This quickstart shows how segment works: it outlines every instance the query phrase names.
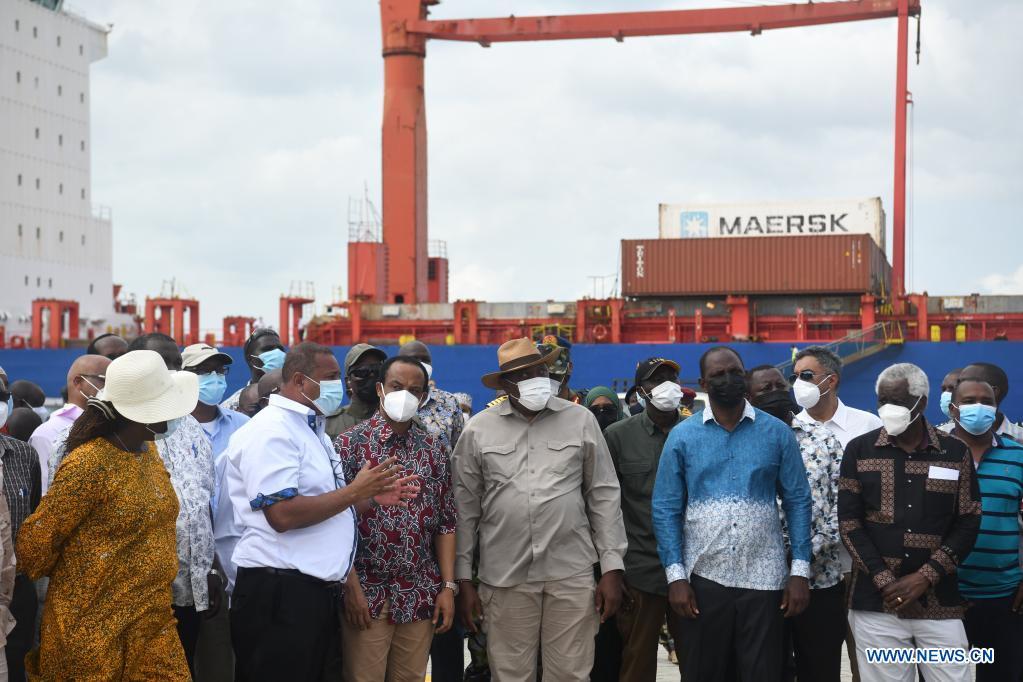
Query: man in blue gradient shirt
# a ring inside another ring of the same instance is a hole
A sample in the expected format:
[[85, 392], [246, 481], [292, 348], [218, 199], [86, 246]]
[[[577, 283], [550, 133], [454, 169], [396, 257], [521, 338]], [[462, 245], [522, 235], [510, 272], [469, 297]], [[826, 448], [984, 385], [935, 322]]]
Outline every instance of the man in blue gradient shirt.
[[[661, 456], [652, 501], [652, 514], [659, 555], [667, 573], [669, 606], [682, 617], [679, 624], [681, 677], [709, 682], [717, 680], [781, 680], [784, 618], [802, 613], [809, 602], [811, 496], [798, 444], [789, 426], [746, 402], [745, 370], [740, 356], [729, 347], [714, 347], [700, 357], [701, 385], [708, 394], [709, 407], [676, 426], [668, 437]], [[785, 549], [776, 502], [779, 495], [788, 521], [792, 548], [791, 565]]]

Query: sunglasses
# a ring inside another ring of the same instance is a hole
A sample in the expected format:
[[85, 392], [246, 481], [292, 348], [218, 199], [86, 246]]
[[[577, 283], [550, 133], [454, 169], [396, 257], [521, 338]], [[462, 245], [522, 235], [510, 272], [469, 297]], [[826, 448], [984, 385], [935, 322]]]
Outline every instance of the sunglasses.
[[591, 412], [595, 415], [617, 415], [618, 410], [615, 406], [611, 405], [607, 405], [594, 408], [591, 408]]
[[374, 378], [378, 377], [383, 364], [376, 364], [374, 365], [367, 365], [351, 369], [349, 372], [350, 377], [362, 380]]
[[801, 380], [812, 383], [816, 383], [814, 381], [815, 377], [820, 376], [826, 377], [831, 376], [830, 373], [826, 374], [816, 374], [810, 370], [805, 370], [798, 373], [790, 374], [788, 378], [790, 384], [794, 385], [797, 380]]

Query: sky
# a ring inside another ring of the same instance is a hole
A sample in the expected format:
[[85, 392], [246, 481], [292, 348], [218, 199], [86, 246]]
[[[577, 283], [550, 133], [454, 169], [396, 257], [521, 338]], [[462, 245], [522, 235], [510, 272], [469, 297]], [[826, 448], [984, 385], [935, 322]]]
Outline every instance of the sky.
[[[429, 43], [426, 71], [430, 238], [448, 242], [451, 300], [569, 300], [610, 291], [619, 265], [619, 239], [657, 237], [658, 203], [775, 201], [881, 196], [891, 226], [896, 21], [883, 20], [763, 33], [512, 44]], [[348, 201], [367, 195], [380, 207], [382, 72], [378, 3], [367, 0], [216, 0], [74, 0], [74, 10], [101, 24], [111, 23], [108, 57], [92, 66], [93, 198], [113, 208], [114, 278], [141, 299], [159, 294], [173, 278], [179, 292], [200, 299], [203, 330], [217, 330], [224, 315], [254, 315], [276, 325], [278, 296], [313, 285], [320, 309], [347, 284]], [[909, 287], [932, 294], [1023, 293], [1023, 259], [1017, 242], [1023, 205], [1023, 141], [1018, 125], [1023, 97], [1017, 78], [1023, 50], [1016, 28], [1023, 23], [1023, 4], [1012, 0], [923, 0], [921, 64], [910, 61], [909, 83], [913, 94]], [[435, 18], [574, 13], [583, 5], [563, 0], [444, 0], [431, 14]], [[749, 5], [736, 0], [601, 0], [584, 3], [588, 12]]]

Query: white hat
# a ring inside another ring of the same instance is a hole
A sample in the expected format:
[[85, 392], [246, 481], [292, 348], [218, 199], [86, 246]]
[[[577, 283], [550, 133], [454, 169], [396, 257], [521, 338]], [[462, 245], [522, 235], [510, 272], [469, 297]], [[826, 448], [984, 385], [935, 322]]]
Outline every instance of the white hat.
[[195, 367], [210, 358], [216, 357], [224, 360], [225, 364], [231, 364], [233, 361], [230, 355], [221, 352], [216, 348], [207, 344], [201, 343], [189, 345], [182, 351], [182, 364], [183, 368]]
[[105, 371], [106, 381], [104, 388], [97, 397], [112, 404], [116, 411], [130, 421], [145, 424], [159, 423], [182, 417], [192, 412], [198, 402], [198, 377], [192, 372], [170, 372], [160, 354], [150, 350], [138, 350], [127, 353], [111, 362]]

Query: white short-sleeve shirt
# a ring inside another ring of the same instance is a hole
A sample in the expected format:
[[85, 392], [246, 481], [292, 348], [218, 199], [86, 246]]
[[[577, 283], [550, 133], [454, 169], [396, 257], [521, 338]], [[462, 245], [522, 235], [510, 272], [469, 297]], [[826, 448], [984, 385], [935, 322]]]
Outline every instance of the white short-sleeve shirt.
[[[877, 414], [846, 406], [839, 398], [837, 408], [831, 419], [823, 423], [837, 438], [844, 449], [852, 439], [882, 426], [882, 422]], [[799, 420], [812, 424], [816, 422], [805, 409], [796, 416]]]
[[356, 520], [352, 508], [312, 526], [279, 533], [268, 524], [263, 511], [265, 507], [297, 495], [314, 496], [330, 492], [345, 485], [334, 449], [324, 432], [325, 420], [306, 406], [276, 394], [270, 396], [269, 404], [232, 436], [226, 452], [228, 488], [236, 525], [242, 532], [231, 558], [236, 567], [268, 567], [297, 570], [307, 575], [327, 581], [343, 581], [351, 568], [357, 535]]

